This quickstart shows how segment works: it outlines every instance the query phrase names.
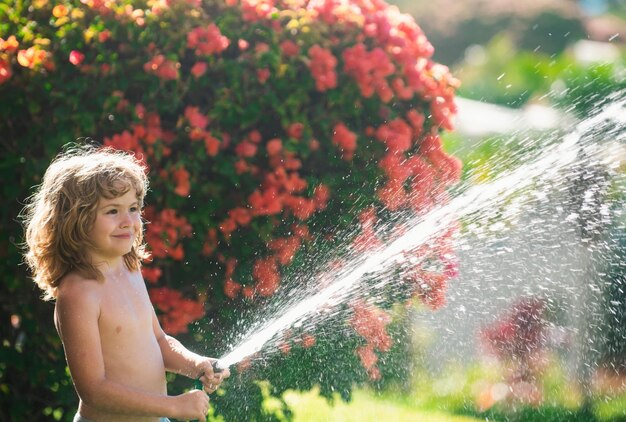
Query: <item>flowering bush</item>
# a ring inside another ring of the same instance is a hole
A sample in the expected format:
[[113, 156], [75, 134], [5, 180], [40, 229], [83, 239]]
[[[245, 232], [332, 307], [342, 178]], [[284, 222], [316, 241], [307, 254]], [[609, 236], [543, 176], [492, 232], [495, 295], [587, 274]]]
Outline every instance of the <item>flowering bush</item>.
[[545, 304], [540, 298], [524, 298], [515, 303], [508, 312], [482, 331], [481, 336], [489, 351], [497, 357], [504, 365], [508, 372], [507, 377], [508, 390], [510, 390], [512, 399], [525, 403], [536, 405], [540, 404], [543, 396], [540, 384], [545, 358], [547, 335], [547, 322], [544, 318]]
[[[452, 129], [456, 81], [445, 67], [430, 60], [433, 49], [413, 19], [380, 0], [99, 0], [61, 1], [37, 0], [2, 4], [0, 31], [0, 89], [5, 175], [17, 173], [18, 185], [3, 187], [6, 198], [25, 198], [52, 156], [67, 142], [87, 135], [111, 147], [133, 151], [149, 166], [151, 186], [146, 209], [146, 240], [153, 256], [142, 271], [165, 331], [185, 337], [184, 342], [203, 348], [225, 347], [219, 335], [235, 324], [243, 309], [260, 308], [280, 287], [287, 270], [321, 238], [332, 243], [333, 237], [353, 223], [351, 215], [359, 216], [361, 231], [354, 241], [356, 250], [381, 241], [375, 229], [384, 210], [424, 213], [444, 196], [445, 186], [459, 179], [460, 162], [443, 151], [439, 132]], [[384, 311], [366, 303], [356, 303], [346, 324], [353, 329], [351, 350], [325, 352], [312, 332], [288, 338], [281, 350], [299, 360], [299, 353], [311, 353], [310, 365], [320, 364], [306, 375], [268, 374], [276, 395], [290, 387], [305, 388], [322, 381], [324, 392], [342, 383], [344, 392], [360, 377], [379, 379], [376, 353], [390, 350], [391, 341], [384, 328], [390, 320]], [[431, 307], [441, 306], [446, 280], [455, 273], [443, 233], [433, 259], [444, 262], [443, 272], [414, 268], [412, 293]], [[349, 381], [338, 381], [339, 373], [320, 380], [325, 355], [336, 363], [360, 360], [362, 367], [352, 370]], [[19, 271], [12, 269], [4, 273], [15, 275], [7, 293], [34, 296]], [[50, 329], [48, 309], [37, 315], [16, 304], [7, 312], [25, 316]], [[219, 412], [236, 419], [220, 401], [240, 397], [233, 392], [215, 401]], [[260, 397], [258, 385], [238, 386], [246, 397]], [[60, 386], [42, 371], [37, 374], [52, 392]], [[52, 338], [55, 366], [62, 363], [58, 340]], [[9, 268], [17, 262], [17, 252], [5, 247]], [[264, 412], [259, 403], [248, 403], [247, 412]], [[17, 237], [17, 229], [12, 225], [5, 227]]]

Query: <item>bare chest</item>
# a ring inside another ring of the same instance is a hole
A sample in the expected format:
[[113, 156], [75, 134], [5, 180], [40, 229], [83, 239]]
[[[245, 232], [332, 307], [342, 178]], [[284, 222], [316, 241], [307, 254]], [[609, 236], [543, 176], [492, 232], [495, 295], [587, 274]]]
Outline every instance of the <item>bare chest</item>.
[[119, 340], [130, 336], [134, 337], [141, 333], [152, 333], [152, 307], [146, 290], [141, 279], [130, 278], [106, 283], [101, 300], [99, 324], [102, 339], [115, 338]]

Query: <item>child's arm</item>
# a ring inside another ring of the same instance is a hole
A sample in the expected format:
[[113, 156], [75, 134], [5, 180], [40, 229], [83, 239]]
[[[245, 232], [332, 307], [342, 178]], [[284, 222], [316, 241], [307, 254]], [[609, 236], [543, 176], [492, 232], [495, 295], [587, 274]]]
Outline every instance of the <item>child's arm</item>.
[[213, 363], [216, 359], [202, 356], [192, 352], [187, 349], [176, 339], [164, 333], [155, 314], [153, 314], [153, 329], [162, 353], [164, 363], [166, 370], [195, 379], [199, 378], [202, 382], [206, 391], [211, 393], [217, 390], [223, 379], [228, 377], [230, 373], [228, 369], [223, 370], [218, 373], [214, 373], [213, 368]]
[[178, 396], [170, 396], [140, 391], [107, 379], [103, 360], [98, 322], [100, 308], [98, 295], [86, 286], [74, 285], [64, 289], [57, 299], [55, 314], [57, 324], [64, 346], [68, 364], [77, 393], [85, 404], [103, 412], [111, 412], [141, 416], [167, 416], [182, 419], [204, 419], [208, 408], [208, 398], [205, 393], [197, 390]]

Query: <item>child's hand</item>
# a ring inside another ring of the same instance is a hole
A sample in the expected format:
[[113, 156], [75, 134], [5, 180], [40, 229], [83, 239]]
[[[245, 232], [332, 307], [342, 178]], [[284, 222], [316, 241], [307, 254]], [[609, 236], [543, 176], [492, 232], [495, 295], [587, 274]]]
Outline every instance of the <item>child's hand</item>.
[[205, 421], [208, 413], [209, 405], [209, 398], [207, 394], [200, 390], [195, 390], [195, 389], [175, 397], [176, 401], [175, 414], [173, 415], [176, 419], [185, 420], [192, 420]]
[[205, 391], [210, 394], [217, 390], [224, 379], [230, 376], [228, 368], [216, 373], [213, 368], [213, 363], [217, 360], [213, 358], [204, 358], [197, 363], [197, 368], [199, 369], [199, 373], [202, 374], [199, 379], [202, 383]]

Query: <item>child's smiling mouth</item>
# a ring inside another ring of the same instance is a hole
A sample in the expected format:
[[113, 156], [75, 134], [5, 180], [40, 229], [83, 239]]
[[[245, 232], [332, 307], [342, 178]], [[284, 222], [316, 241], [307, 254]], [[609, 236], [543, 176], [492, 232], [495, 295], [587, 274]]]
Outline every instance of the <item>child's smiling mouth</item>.
[[130, 239], [132, 236], [132, 234], [128, 233], [124, 234], [114, 235], [111, 236], [117, 238], [122, 239]]

